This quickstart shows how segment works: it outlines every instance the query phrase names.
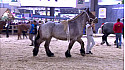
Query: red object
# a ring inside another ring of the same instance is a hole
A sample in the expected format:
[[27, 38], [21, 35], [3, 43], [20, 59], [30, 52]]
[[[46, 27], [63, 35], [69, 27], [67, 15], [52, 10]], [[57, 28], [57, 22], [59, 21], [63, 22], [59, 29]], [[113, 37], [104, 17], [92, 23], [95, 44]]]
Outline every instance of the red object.
[[100, 29], [104, 24], [103, 22], [102, 25], [101, 24]]
[[114, 24], [113, 29], [115, 33], [122, 33], [122, 30], [124, 26], [123, 23], [119, 22], [118, 22]]
[[33, 14], [31, 12], [31, 18]]

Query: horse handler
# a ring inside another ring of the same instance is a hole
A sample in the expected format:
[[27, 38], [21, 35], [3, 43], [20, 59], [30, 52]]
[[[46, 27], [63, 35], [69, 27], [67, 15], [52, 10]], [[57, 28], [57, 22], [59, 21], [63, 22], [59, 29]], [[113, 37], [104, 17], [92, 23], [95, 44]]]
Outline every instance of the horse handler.
[[92, 23], [92, 25], [89, 21], [86, 26], [86, 29], [87, 41], [86, 54], [93, 54], [91, 51], [92, 48], [95, 44], [93, 37], [93, 31], [92, 27], [93, 29], [95, 25]]

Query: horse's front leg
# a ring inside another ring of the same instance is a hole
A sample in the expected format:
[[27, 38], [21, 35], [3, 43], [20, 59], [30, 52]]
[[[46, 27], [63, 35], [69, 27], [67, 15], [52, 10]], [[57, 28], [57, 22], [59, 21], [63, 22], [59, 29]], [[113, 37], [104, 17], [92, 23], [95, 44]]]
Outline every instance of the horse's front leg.
[[83, 39], [79, 39], [77, 40], [81, 45], [81, 47], [80, 52], [82, 56], [85, 56], [85, 52], [84, 43], [82, 40]]
[[49, 40], [48, 38], [45, 42], [44, 48], [45, 46], [46, 53], [48, 57], [54, 57], [54, 53], [51, 52], [49, 48], [49, 43], [50, 45], [51, 37]]
[[39, 34], [35, 39], [34, 43], [33, 56], [37, 56], [38, 52], [39, 52], [39, 48], [40, 44], [45, 40], [40, 39], [40, 38]]
[[71, 57], [70, 51], [75, 41], [73, 40], [71, 40], [68, 47], [67, 51], [65, 53], [66, 58], [67, 57]]
[[18, 39], [17, 40], [21, 39], [20, 38], [19, 33], [18, 35]]

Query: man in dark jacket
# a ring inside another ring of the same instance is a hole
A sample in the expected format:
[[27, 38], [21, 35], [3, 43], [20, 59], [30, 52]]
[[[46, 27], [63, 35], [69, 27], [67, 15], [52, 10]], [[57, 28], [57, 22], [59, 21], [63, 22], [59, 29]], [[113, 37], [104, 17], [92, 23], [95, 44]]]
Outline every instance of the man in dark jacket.
[[32, 42], [30, 46], [33, 46], [34, 44], [33, 38], [35, 34], [36, 36], [37, 31], [36, 33], [37, 30], [35, 28], [36, 21], [34, 20], [35, 21], [31, 22], [31, 25], [29, 34], [29, 38], [31, 41]]

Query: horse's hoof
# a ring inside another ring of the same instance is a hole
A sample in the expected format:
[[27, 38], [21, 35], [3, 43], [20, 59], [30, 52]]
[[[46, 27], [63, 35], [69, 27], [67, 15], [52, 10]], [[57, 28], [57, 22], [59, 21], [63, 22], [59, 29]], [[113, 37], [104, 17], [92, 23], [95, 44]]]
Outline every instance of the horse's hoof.
[[82, 49], [80, 49], [80, 52], [82, 56], [85, 56], [85, 51]]
[[37, 48], [34, 48], [33, 51], [33, 56], [37, 56], [37, 55], [39, 51]]
[[85, 56], [85, 53], [81, 53], [82, 56]]
[[54, 57], [54, 53], [50, 53], [46, 55], [49, 57]]
[[66, 58], [71, 57], [70, 52], [69, 54], [67, 50], [65, 53]]

